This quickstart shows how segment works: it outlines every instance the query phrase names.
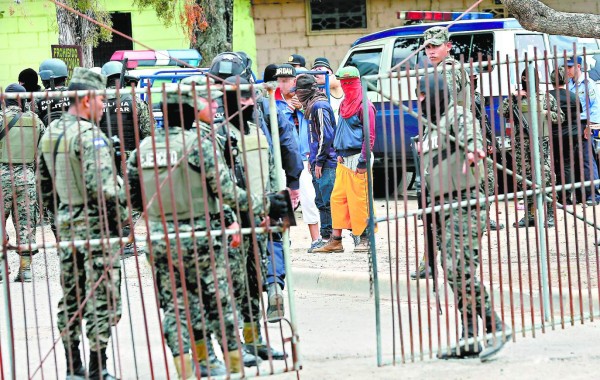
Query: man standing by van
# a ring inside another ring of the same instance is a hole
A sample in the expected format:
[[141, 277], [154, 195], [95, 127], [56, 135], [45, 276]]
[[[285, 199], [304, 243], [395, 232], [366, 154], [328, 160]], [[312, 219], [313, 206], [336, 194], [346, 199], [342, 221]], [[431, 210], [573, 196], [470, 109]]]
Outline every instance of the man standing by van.
[[[597, 95], [598, 91], [595, 82], [589, 79], [581, 70], [581, 66], [583, 63], [583, 57], [579, 57], [567, 59], [565, 71], [570, 79], [568, 83], [568, 90], [578, 95], [580, 100], [581, 110], [580, 119], [584, 129], [583, 140], [581, 146], [585, 181], [598, 180], [599, 178], [598, 169], [595, 157], [594, 158], [595, 144], [593, 138], [589, 144], [587, 140], [592, 137], [597, 137], [598, 131], [594, 131], [594, 136], [591, 136], [589, 125], [600, 123], [600, 100]], [[595, 205], [600, 204], [600, 197], [599, 193], [600, 185], [595, 185], [592, 190], [586, 189], [587, 198], [586, 203], [589, 205]]]
[[[451, 46], [447, 29], [434, 27], [427, 30], [424, 35], [427, 56], [434, 66], [444, 70], [440, 73], [429, 74], [429, 80], [421, 80], [420, 97], [424, 115], [431, 123], [425, 127], [424, 136], [419, 148], [425, 167], [427, 185], [431, 196], [432, 203], [437, 205], [455, 202], [480, 196], [478, 191], [483, 175], [482, 160], [485, 156], [481, 131], [471, 112], [470, 85], [466, 71], [449, 54]], [[487, 361], [503, 347], [511, 332], [492, 308], [488, 295], [467, 263], [478, 264], [481, 238], [481, 229], [485, 224], [486, 213], [483, 206], [456, 208], [440, 214], [441, 225], [437, 226], [438, 234], [445, 232], [446, 238], [442, 239], [446, 257], [442, 259], [446, 279], [456, 296], [458, 308], [465, 317], [462, 321], [461, 349], [444, 353], [441, 358], [465, 357], [478, 355], [482, 361]], [[476, 338], [472, 344], [468, 340], [477, 336], [477, 323], [478, 315], [483, 320], [486, 332], [495, 335], [486, 342], [486, 348], [481, 350]], [[445, 133], [451, 133], [461, 145], [448, 143]], [[461, 176], [462, 181], [455, 181], [455, 175]]]

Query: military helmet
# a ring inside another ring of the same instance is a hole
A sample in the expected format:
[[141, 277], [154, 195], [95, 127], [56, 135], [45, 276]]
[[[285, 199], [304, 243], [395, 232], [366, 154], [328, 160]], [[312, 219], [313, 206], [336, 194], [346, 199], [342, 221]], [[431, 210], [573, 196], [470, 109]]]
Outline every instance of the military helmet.
[[113, 75], [120, 75], [121, 71], [122, 71], [123, 65], [121, 62], [115, 61], [109, 61], [102, 66], [101, 73], [107, 77], [109, 77]]
[[243, 59], [238, 54], [231, 52], [225, 52], [216, 56], [213, 60], [210, 68], [209, 73], [222, 79], [225, 79], [231, 76], [239, 75], [247, 79], [249, 74]]
[[42, 80], [44, 81], [56, 78], [67, 77], [68, 75], [68, 71], [66, 63], [59, 59], [53, 58], [51, 59], [47, 59], [41, 62], [39, 69], [39, 74]]

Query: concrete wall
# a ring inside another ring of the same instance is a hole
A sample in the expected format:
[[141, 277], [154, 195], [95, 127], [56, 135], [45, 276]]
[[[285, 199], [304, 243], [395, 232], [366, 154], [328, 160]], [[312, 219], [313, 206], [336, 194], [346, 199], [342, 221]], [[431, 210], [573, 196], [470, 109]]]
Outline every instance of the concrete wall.
[[[0, 12], [4, 12], [0, 22], [0, 50], [0, 86], [4, 87], [16, 81], [21, 70], [28, 67], [38, 70], [40, 61], [51, 57], [50, 45], [58, 43], [58, 35], [56, 23], [56, 12], [55, 5], [45, 0], [27, 0], [17, 4], [12, 0], [0, 0]], [[189, 42], [176, 22], [168, 28], [163, 26], [157, 19], [154, 10], [140, 11], [133, 6], [133, 1], [125, 0], [104, 0], [104, 6], [110, 11], [131, 12], [133, 38], [137, 39], [155, 49], [166, 49], [189, 48]], [[142, 48], [134, 44], [135, 49]]]
[[[317, 32], [313, 33], [308, 32], [306, 18], [308, 14], [307, 4], [309, 0], [253, 0], [253, 14], [255, 26], [259, 73], [263, 71], [265, 66], [271, 63], [284, 63], [291, 53], [297, 53], [303, 55], [307, 61], [307, 65], [311, 65], [315, 57], [324, 56], [329, 58], [335, 70], [351, 44], [358, 38], [366, 34], [392, 27], [402, 25], [403, 21], [396, 19], [396, 12], [411, 10], [433, 10], [456, 11], [464, 10], [472, 5], [472, 1], [452, 0], [433, 1], [401, 0], [367, 0], [367, 28], [362, 30]], [[600, 13], [600, 3], [596, 0], [576, 0], [569, 2], [558, 0], [543, 0], [548, 6], [564, 11]], [[497, 5], [494, 0], [485, 0], [477, 7], [478, 12], [489, 9], [502, 9], [502, 5]]]

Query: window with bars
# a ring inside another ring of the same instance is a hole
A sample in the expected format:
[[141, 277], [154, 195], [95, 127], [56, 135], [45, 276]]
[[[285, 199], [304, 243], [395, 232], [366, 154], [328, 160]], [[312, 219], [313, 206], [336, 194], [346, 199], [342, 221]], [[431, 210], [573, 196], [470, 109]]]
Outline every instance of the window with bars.
[[367, 27], [367, 11], [366, 0], [356, 0], [352, 1], [342, 0], [310, 0], [311, 31], [321, 31], [347, 29], [358, 29]]

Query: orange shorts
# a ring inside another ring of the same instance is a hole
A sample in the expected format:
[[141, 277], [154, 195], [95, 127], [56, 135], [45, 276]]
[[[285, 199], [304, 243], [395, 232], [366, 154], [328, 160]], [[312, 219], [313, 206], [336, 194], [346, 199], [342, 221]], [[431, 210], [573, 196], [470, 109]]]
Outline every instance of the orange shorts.
[[368, 191], [368, 186], [367, 173], [362, 174], [358, 174], [342, 164], [337, 164], [335, 182], [330, 201], [331, 206], [332, 226], [335, 229], [351, 229], [354, 235], [359, 236], [365, 231], [369, 214]]

